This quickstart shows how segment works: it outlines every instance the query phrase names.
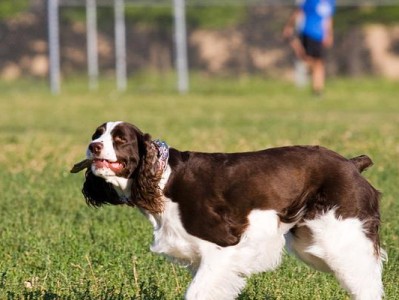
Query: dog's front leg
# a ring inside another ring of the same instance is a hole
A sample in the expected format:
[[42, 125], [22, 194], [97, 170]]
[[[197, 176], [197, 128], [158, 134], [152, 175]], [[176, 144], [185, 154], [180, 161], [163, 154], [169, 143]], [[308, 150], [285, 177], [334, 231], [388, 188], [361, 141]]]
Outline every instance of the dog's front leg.
[[239, 272], [235, 266], [235, 263], [233, 257], [236, 250], [234, 246], [232, 247], [222, 248], [210, 243], [201, 249], [202, 257], [200, 265], [186, 293], [185, 298], [187, 300], [231, 300], [236, 298], [245, 285], [245, 279]]

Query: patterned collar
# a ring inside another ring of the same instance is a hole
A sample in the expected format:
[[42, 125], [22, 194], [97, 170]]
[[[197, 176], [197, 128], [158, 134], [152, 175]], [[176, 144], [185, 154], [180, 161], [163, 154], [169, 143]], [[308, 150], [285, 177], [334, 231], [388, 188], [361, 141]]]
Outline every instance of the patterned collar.
[[158, 151], [158, 162], [157, 160], [158, 167], [157, 169], [162, 171], [162, 172], [166, 169], [169, 157], [169, 147], [166, 142], [162, 141], [157, 139], [152, 142]]

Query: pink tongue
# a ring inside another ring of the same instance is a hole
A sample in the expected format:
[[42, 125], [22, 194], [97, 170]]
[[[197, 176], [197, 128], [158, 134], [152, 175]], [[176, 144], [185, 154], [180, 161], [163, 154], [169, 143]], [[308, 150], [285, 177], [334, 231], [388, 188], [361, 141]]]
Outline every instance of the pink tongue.
[[96, 168], [108, 168], [114, 171], [119, 171], [123, 169], [123, 165], [121, 163], [117, 162], [110, 162], [106, 160], [95, 160], [94, 163]]
[[119, 171], [123, 169], [123, 165], [121, 163], [117, 162], [109, 162], [108, 165], [109, 168], [114, 171]]

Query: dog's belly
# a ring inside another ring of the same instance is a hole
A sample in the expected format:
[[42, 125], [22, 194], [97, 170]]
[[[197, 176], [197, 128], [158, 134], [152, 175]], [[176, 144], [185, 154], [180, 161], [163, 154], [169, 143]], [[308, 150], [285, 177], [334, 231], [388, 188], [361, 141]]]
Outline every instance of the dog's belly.
[[249, 226], [242, 239], [237, 245], [228, 247], [222, 247], [189, 234], [184, 228], [180, 218], [176, 218], [178, 209], [178, 205], [172, 202], [168, 202], [165, 208], [165, 212], [161, 219], [150, 220], [154, 226], [154, 239], [151, 249], [152, 252], [164, 255], [173, 260], [190, 267], [194, 272], [199, 266], [203, 259], [207, 259], [211, 253], [224, 253], [223, 256], [231, 258], [231, 264], [243, 274], [255, 272], [260, 272], [273, 269], [280, 263], [282, 251], [285, 243], [284, 234], [295, 224], [285, 224], [280, 222], [276, 212], [271, 210], [253, 210], [249, 216]]

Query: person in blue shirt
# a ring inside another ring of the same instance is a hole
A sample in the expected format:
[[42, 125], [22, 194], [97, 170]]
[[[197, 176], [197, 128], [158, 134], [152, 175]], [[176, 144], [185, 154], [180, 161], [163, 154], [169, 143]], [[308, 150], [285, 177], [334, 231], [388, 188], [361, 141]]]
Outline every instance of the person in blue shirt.
[[325, 49], [333, 46], [333, 16], [335, 12], [335, 0], [302, 0], [300, 4], [290, 17], [283, 31], [283, 37], [289, 41], [297, 57], [305, 61], [310, 68], [312, 77], [312, 89], [315, 94], [319, 94], [323, 92], [325, 83], [325, 64], [324, 59]]

